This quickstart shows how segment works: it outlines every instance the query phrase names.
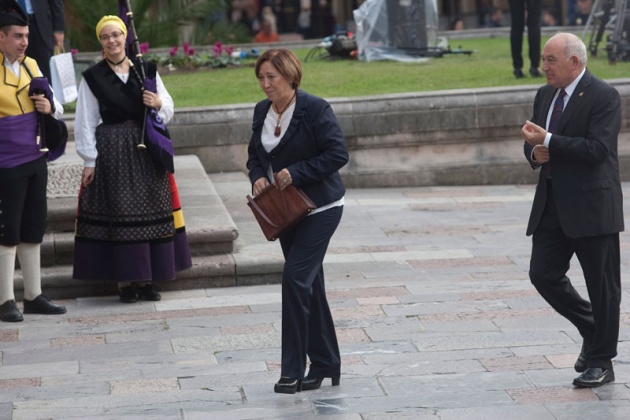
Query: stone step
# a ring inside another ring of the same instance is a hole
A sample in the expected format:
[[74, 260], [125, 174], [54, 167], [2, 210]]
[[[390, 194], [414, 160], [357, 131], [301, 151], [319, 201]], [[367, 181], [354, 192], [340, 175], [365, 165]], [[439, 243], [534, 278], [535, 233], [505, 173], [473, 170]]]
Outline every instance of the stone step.
[[[237, 232], [227, 228], [211, 230], [196, 229], [190, 228], [187, 224], [187, 236], [192, 256], [199, 256], [229, 254], [233, 252], [233, 242]], [[72, 264], [73, 260], [74, 238], [74, 232], [55, 232], [45, 234], [42, 244], [41, 253], [41, 263], [42, 267], [50, 267], [58, 265]]]
[[[275, 256], [268, 260], [265, 252], [242, 258], [240, 266], [241, 272], [237, 269], [235, 244], [239, 236], [239, 230], [198, 158], [193, 155], [175, 157], [176, 176], [189, 242], [193, 256], [193, 267], [180, 273], [175, 281], [160, 283], [161, 290], [172, 290], [270, 283], [278, 281], [281, 268]], [[116, 285], [103, 282], [78, 281], [72, 278], [73, 228], [78, 190], [75, 185], [80, 178], [81, 165], [70, 143], [69, 149], [63, 158], [49, 166], [49, 220], [48, 230], [42, 245], [42, 286], [45, 293], [54, 298], [63, 298], [116, 293]], [[245, 175], [241, 173], [233, 176], [238, 180], [239, 188], [246, 188], [245, 193], [237, 192], [243, 202], [249, 188]], [[16, 295], [20, 296], [23, 289], [19, 268], [15, 280]], [[226, 183], [221, 183], [224, 191]]]
[[[222, 255], [209, 255], [193, 257], [193, 266], [189, 269], [178, 273], [176, 280], [157, 283], [158, 290], [182, 290], [202, 288], [237, 286], [235, 261], [231, 254]], [[72, 265], [57, 265], [52, 267], [46, 267], [42, 269], [42, 289], [47, 296], [56, 299], [64, 299], [89, 296], [96, 296], [117, 294], [117, 284], [113, 282], [76, 280], [72, 278]], [[16, 296], [20, 301], [23, 288], [21, 272], [17, 270], [15, 278], [15, 286]]]
[[[175, 175], [184, 212], [184, 216], [191, 252], [195, 256], [219, 254], [230, 254], [233, 250], [233, 242], [238, 236], [238, 231], [235, 225], [208, 177], [198, 158], [193, 155], [175, 157], [176, 171]], [[42, 246], [42, 265], [46, 267], [72, 263], [74, 221], [76, 213], [77, 199], [82, 163], [68, 155], [75, 153], [70, 146], [63, 162], [49, 165], [48, 218], [48, 228]]]

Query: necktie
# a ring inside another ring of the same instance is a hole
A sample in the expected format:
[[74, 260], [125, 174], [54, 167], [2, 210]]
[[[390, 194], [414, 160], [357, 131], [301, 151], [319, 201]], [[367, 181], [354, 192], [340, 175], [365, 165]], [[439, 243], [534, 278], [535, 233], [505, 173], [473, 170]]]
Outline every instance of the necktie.
[[554, 104], [549, 124], [547, 131], [551, 133], [556, 133], [558, 127], [559, 121], [562, 115], [564, 106], [564, 96], [566, 96], [566, 92], [563, 88], [559, 93], [554, 103]]
[[[552, 134], [556, 132], [558, 128], [559, 121], [562, 115], [564, 106], [564, 96], [566, 96], [566, 92], [563, 88], [559, 93], [554, 103], [551, 116], [549, 123], [548, 129], [547, 131]], [[544, 175], [547, 179], [551, 178], [551, 162], [546, 162], [548, 163], [544, 164], [542, 170]]]

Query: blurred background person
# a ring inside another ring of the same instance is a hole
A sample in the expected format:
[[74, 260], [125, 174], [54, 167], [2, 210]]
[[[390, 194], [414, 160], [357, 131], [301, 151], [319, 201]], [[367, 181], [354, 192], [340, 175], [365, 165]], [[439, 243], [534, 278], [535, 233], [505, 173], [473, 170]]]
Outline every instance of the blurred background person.
[[452, 21], [450, 25], [450, 30], [457, 31], [464, 30], [465, 26], [463, 18], [459, 16], [456, 16]]
[[554, 27], [558, 25], [558, 23], [554, 13], [546, 9], [542, 11], [542, 20], [541, 25], [544, 27]]
[[41, 71], [44, 76], [51, 80], [49, 62], [54, 50], [55, 46], [63, 47], [65, 30], [64, 9], [64, 5], [63, 0], [17, 0], [20, 5], [27, 15], [28, 19], [29, 35], [29, 45], [26, 51], [26, 55], [36, 60]]
[[299, 13], [297, 22], [298, 32], [302, 35], [304, 39], [309, 39], [311, 36], [311, 9], [309, 0], [301, 0], [300, 13]]
[[265, 18], [262, 19], [261, 25], [261, 29], [254, 37], [254, 42], [259, 43], [275, 43], [279, 41], [279, 37], [277, 33], [273, 31], [272, 26], [272, 22]]
[[499, 7], [493, 6], [489, 8], [488, 16], [488, 20], [486, 23], [486, 27], [491, 28], [503, 27], [503, 12]]
[[574, 26], [581, 26], [585, 25], [591, 12], [593, 4], [593, 0], [575, 0], [576, 2], [575, 14], [574, 14], [572, 19], [569, 21], [569, 25]]
[[320, 12], [321, 26], [323, 33], [323, 37], [327, 37], [336, 33], [336, 20], [332, 12], [331, 6], [328, 0], [319, 0]]
[[511, 22], [510, 39], [511, 51], [513, 67], [513, 74], [517, 79], [525, 77], [523, 70], [522, 46], [525, 23], [527, 24], [528, 50], [529, 54], [530, 66], [529, 72], [532, 77], [542, 77], [543, 73], [539, 70], [541, 50], [541, 28], [542, 0], [509, 0]]
[[262, 21], [265, 20], [269, 21], [271, 25], [271, 31], [274, 33], [278, 33], [277, 20], [275, 15], [271, 6], [264, 6], [261, 10], [261, 29], [262, 27]]
[[257, 3], [253, 0], [233, 0], [231, 5], [230, 20], [234, 23], [239, 23], [245, 26], [253, 38], [261, 29], [261, 23], [258, 16], [259, 9]]

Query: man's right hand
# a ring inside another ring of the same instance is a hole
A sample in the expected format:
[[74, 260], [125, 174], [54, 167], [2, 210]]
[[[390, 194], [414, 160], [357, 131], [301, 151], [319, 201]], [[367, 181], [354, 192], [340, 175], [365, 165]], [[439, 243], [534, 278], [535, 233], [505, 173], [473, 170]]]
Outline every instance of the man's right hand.
[[531, 145], [538, 145], [543, 144], [546, 137], [547, 131], [542, 127], [530, 121], [526, 121], [521, 130], [521, 134], [525, 141]]
[[50, 115], [54, 113], [52, 105], [46, 97], [42, 94], [35, 94], [30, 96], [30, 99], [33, 100], [34, 106], [37, 111], [45, 115]]

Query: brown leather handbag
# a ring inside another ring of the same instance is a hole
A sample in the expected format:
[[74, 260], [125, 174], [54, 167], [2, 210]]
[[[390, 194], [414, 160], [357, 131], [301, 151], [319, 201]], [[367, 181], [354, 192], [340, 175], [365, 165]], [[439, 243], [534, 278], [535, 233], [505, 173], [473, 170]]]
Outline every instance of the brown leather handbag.
[[316, 206], [308, 196], [300, 189], [292, 185], [290, 185], [283, 190], [278, 187], [277, 184], [270, 184], [254, 197], [247, 195], [248, 205], [251, 209], [265, 236], [270, 241], [274, 241], [287, 230], [294, 226], [308, 215]]

